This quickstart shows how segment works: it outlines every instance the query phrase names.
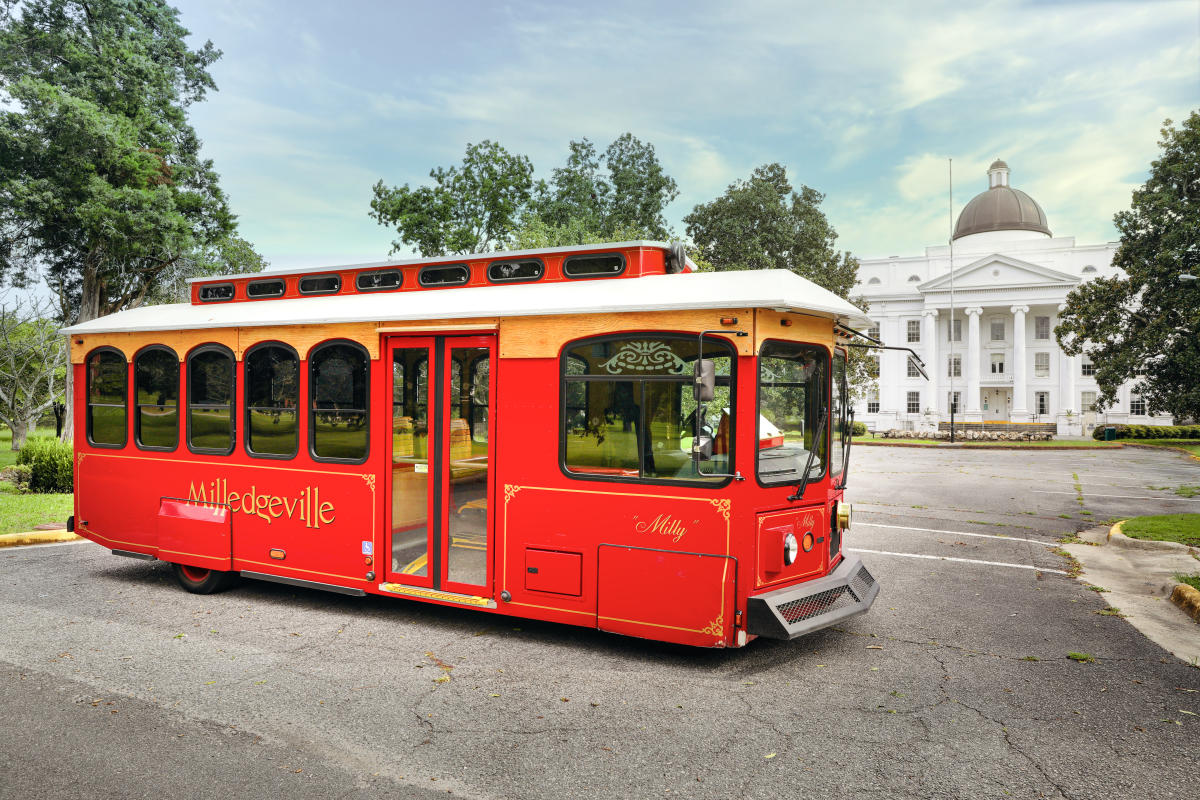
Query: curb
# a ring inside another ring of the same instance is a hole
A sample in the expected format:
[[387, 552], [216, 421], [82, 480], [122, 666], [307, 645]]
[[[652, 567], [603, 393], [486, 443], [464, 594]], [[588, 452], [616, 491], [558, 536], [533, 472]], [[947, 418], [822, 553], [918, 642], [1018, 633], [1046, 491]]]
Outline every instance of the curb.
[[1192, 460], [1200, 461], [1200, 456], [1196, 455], [1185, 449], [1166, 445], [1158, 445], [1142, 444], [1134, 442], [1126, 442], [1122, 441], [1122, 446], [1154, 450], [1167, 450], [1177, 452], [1189, 456]]
[[36, 532], [0, 535], [0, 548], [39, 544], [74, 541], [84, 538], [76, 533], [64, 531], [35, 531]]
[[1187, 584], [1177, 584], [1171, 594], [1170, 600], [1195, 621], [1200, 622], [1200, 591]]
[[893, 443], [880, 440], [863, 440], [859, 439], [852, 442], [857, 445], [893, 447], [924, 448], [935, 448], [942, 447], [958, 449], [1005, 450], [1060, 451], [1070, 450], [1075, 451], [1094, 451], [1108, 449], [1119, 449], [1125, 445], [1101, 446], [1054, 445], [1046, 446], [1032, 446], [1016, 444], [984, 444], [961, 442], [952, 443], [937, 441], [932, 441], [927, 444], [922, 443], [898, 442]]
[[1133, 550], [1188, 553], [1192, 551], [1193, 547], [1181, 543], [1164, 541], [1135, 539], [1125, 535], [1121, 529], [1126, 520], [1121, 520], [1112, 526], [1107, 535], [1107, 543], [1125, 549]]

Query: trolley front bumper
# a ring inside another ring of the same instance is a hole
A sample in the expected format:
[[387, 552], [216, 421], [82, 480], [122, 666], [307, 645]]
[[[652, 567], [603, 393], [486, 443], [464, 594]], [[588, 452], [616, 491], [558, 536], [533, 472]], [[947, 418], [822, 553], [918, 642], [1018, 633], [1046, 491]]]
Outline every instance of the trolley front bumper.
[[750, 634], [777, 639], [792, 639], [829, 626], [866, 611], [874, 601], [880, 589], [874, 578], [858, 558], [844, 558], [840, 565], [828, 576], [748, 598], [747, 630]]

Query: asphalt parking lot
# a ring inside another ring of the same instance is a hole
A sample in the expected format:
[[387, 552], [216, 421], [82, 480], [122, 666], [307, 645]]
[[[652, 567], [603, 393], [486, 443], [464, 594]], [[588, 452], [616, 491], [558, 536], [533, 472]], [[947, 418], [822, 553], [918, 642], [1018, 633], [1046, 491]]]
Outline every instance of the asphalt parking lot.
[[[1170, 452], [1040, 452], [859, 447], [853, 453], [850, 498], [857, 514], [846, 544], [859, 552], [883, 587], [871, 613], [793, 643], [759, 641], [740, 651], [698, 651], [558, 626], [373, 598], [355, 599], [255, 582], [221, 595], [193, 596], [175, 588], [166, 565], [115, 558], [91, 543], [0, 550], [0, 703], [8, 737], [0, 756], [0, 797], [339, 797], [604, 798], [665, 797], [1194, 797], [1200, 720], [1200, 670], [1169, 655], [1119, 617], [1101, 615], [1105, 598], [1066, 574], [1068, 562], [1051, 551], [1057, 538], [1116, 516], [1200, 511], [1200, 502], [1174, 495], [1173, 486], [1200, 484], [1200, 463]], [[1068, 652], [1089, 653], [1092, 663], [1070, 661]]]

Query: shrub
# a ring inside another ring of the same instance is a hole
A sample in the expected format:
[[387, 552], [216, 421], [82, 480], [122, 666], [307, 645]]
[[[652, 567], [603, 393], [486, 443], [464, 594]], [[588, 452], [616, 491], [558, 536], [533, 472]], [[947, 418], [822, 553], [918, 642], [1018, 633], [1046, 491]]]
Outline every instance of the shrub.
[[17, 465], [27, 465], [30, 469], [29, 491], [37, 493], [69, 493], [73, 491], [73, 446], [51, 437], [30, 438], [17, 456]]
[[30, 491], [30, 484], [32, 472], [32, 468], [26, 464], [13, 464], [6, 472], [16, 489], [22, 493], [26, 493]]
[[853, 437], [865, 436], [868, 432], [866, 423], [861, 421], [854, 421], [852, 424], [852, 428], [851, 432]]
[[1097, 425], [1092, 434], [1094, 439], [1102, 440], [1104, 436], [1105, 427], [1116, 427], [1116, 439], [1200, 439], [1200, 425], [1176, 426], [1126, 425], [1122, 424], [1113, 426]]

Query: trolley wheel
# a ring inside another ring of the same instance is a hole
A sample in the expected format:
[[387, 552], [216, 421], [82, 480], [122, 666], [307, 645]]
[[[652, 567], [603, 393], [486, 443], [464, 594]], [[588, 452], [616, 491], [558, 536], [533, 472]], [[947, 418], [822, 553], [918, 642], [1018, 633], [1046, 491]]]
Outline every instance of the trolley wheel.
[[175, 577], [181, 587], [191, 593], [208, 594], [225, 590], [234, 584], [237, 578], [237, 573], [207, 569], [174, 563], [172, 565]]

